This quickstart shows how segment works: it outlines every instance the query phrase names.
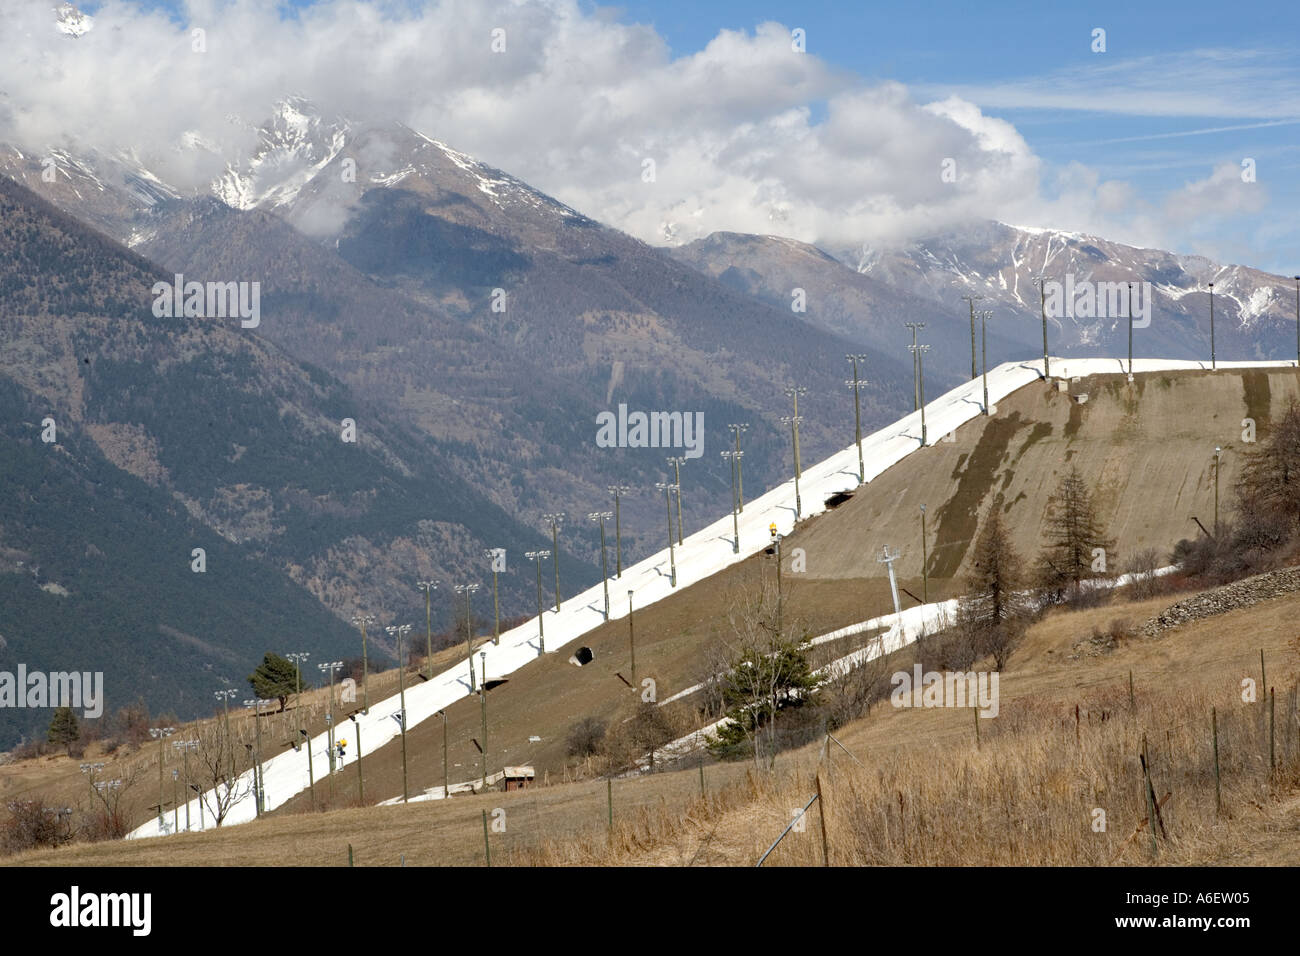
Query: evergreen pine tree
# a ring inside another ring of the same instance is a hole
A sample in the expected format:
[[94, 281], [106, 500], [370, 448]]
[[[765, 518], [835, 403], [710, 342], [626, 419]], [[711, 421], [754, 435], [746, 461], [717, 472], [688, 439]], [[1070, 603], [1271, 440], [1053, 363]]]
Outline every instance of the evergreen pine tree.
[[80, 728], [74, 713], [70, 707], [60, 707], [55, 711], [48, 730], [47, 737], [48, 742], [58, 746], [69, 747], [80, 738]]
[[1067, 589], [1076, 594], [1081, 581], [1093, 576], [1094, 549], [1110, 552], [1114, 544], [1106, 535], [1096, 512], [1092, 496], [1078, 468], [1072, 466], [1049, 501], [1045, 544], [1039, 556], [1039, 574], [1042, 585], [1059, 598]]
[[262, 662], [248, 678], [250, 684], [257, 697], [265, 700], [276, 699], [280, 702], [280, 713], [284, 710], [288, 697], [297, 692], [297, 684], [295, 666], [293, 662], [273, 652], [267, 652]]
[[968, 575], [966, 593], [959, 602], [959, 621], [971, 639], [971, 648], [975, 653], [992, 655], [999, 670], [1003, 669], [1023, 629], [1023, 617], [1027, 609], [1027, 603], [1021, 589], [1024, 585], [1021, 559], [1014, 548], [998, 507], [995, 503], [990, 509], [976, 542], [971, 569]]

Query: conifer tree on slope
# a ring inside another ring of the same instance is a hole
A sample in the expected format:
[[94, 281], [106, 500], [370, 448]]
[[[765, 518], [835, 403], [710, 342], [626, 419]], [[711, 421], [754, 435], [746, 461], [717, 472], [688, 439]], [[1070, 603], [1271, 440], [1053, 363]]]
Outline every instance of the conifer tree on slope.
[[1049, 500], [1044, 546], [1039, 557], [1039, 575], [1041, 584], [1059, 598], [1067, 590], [1076, 595], [1081, 581], [1093, 577], [1094, 550], [1101, 549], [1106, 553], [1106, 561], [1112, 560], [1113, 541], [1108, 538], [1097, 514], [1092, 495], [1077, 467], [1071, 467]]
[[1022, 561], [1013, 546], [996, 502], [990, 509], [976, 542], [971, 570], [967, 577], [966, 592], [959, 604], [959, 619], [971, 638], [972, 648], [976, 653], [992, 655], [999, 670], [1003, 669], [1023, 629], [1023, 618], [1027, 610], [1027, 603], [1022, 592], [1024, 581]]

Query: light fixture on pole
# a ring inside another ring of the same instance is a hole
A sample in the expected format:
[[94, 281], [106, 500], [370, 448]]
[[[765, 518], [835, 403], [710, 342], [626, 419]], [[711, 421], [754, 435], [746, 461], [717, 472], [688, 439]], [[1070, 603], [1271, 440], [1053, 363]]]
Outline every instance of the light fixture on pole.
[[1216, 446], [1215, 451], [1214, 499], [1214, 518], [1215, 538], [1218, 539], [1220, 531], [1219, 526], [1219, 475], [1221, 464], [1221, 446]]
[[225, 731], [229, 753], [229, 772], [232, 783], [235, 777], [234, 766], [234, 739], [231, 732], [229, 718], [229, 700], [238, 694], [234, 688], [229, 688], [214, 692], [214, 697], [223, 703]]
[[506, 549], [496, 548], [484, 549], [484, 555], [489, 558], [492, 574], [492, 581], [494, 612], [494, 621], [493, 644], [499, 646], [500, 638], [500, 619], [498, 589], [498, 559], [504, 559]]
[[1214, 282], [1208, 283], [1209, 297], [1209, 310], [1210, 326], [1211, 348], [1211, 361], [1212, 371], [1217, 370], [1215, 330], [1214, 311]]
[[487, 734], [486, 685], [486, 653], [481, 651], [480, 656], [481, 673], [480, 677], [479, 690], [481, 705], [483, 743], [482, 748], [482, 789], [486, 793], [487, 778], [488, 741]]
[[680, 466], [685, 463], [686, 459], [681, 457], [667, 457], [666, 462], [674, 467], [674, 483], [677, 487], [676, 495], [677, 505], [677, 536], [679, 546], [683, 544], [682, 513], [682, 498], [680, 478]]
[[966, 295], [961, 297], [961, 299], [968, 302], [970, 310], [971, 359], [971, 380], [973, 381], [976, 376], [976, 352], [975, 329], [975, 320], [976, 314], [974, 308], [974, 302], [981, 300], [985, 297], [981, 295]]
[[363, 640], [363, 697], [362, 712], [368, 715], [368, 667], [367, 626], [374, 624], [376, 620], [374, 616], [358, 614], [352, 618], [352, 624], [360, 626]]
[[740, 446], [740, 437], [749, 427], [749, 423], [732, 423], [727, 426], [733, 435], [735, 443], [734, 450], [737, 454], [736, 462], [736, 477], [737, 489], [738, 509], [742, 514], [744, 507], [743, 484], [743, 471], [741, 459], [743, 455]]
[[1050, 378], [1050, 370], [1048, 350], [1047, 320], [1045, 309], [1045, 283], [1050, 277], [1044, 274], [1033, 276], [1033, 281], [1039, 285], [1040, 291], [1040, 310], [1042, 327], [1044, 373], [1045, 380]]
[[539, 656], [545, 653], [544, 644], [544, 624], [542, 602], [541, 575], [541, 562], [552, 554], [549, 550], [525, 552], [525, 557], [535, 562], [537, 581], [536, 589], [537, 599], [537, 618], [539, 630]]
[[557, 512], [543, 515], [543, 520], [550, 521], [553, 538], [554, 569], [555, 583], [555, 608], [557, 612], [561, 609], [561, 601], [560, 578], [558, 564], [558, 530], [565, 517], [565, 513]]
[[981, 348], [983, 383], [983, 411], [986, 416], [990, 414], [990, 405], [988, 392], [987, 369], [987, 354], [986, 321], [992, 318], [993, 310], [986, 310], [978, 313], [981, 320]]
[[926, 525], [926, 506], [923, 502], [920, 506], [921, 537], [922, 557], [923, 597], [922, 604], [928, 604], [928, 570], [927, 565], [928, 559]]
[[431, 635], [431, 593], [436, 590], [438, 586], [437, 582], [431, 580], [417, 581], [417, 588], [425, 593], [426, 601], [426, 658], [428, 670], [428, 679], [432, 680], [433, 674]]
[[80, 772], [88, 775], [88, 781], [91, 793], [94, 794], [95, 788], [95, 773], [103, 768], [105, 764], [101, 763], [80, 763], [79, 768]]
[[633, 600], [634, 591], [630, 589], [627, 591], [628, 596], [629, 616], [628, 614], [629, 626], [629, 639], [631, 663], [631, 674], [633, 686], [636, 682], [635, 644], [634, 635]]
[[1300, 274], [1294, 277], [1296, 284], [1296, 322], [1297, 344], [1297, 367], [1300, 367]]
[[846, 380], [845, 384], [853, 389], [855, 416], [855, 443], [858, 451], [859, 471], [859, 483], [865, 483], [865, 469], [863, 456], [859, 394], [860, 386], [866, 382], [859, 375], [858, 362], [867, 360], [868, 356], [864, 354], [848, 354], [845, 358], [852, 363], [853, 376], [852, 380]]
[[607, 572], [607, 555], [605, 529], [604, 521], [613, 517], [612, 512], [594, 512], [587, 515], [588, 519], [599, 522], [602, 565], [602, 579], [604, 595], [604, 619], [608, 622], [610, 613], [609, 590], [609, 580]]
[[401, 735], [402, 766], [403, 782], [403, 803], [407, 802], [409, 797], [408, 782], [406, 733], [407, 717], [404, 695], [404, 671], [405, 667], [402, 651], [402, 639], [413, 627], [409, 624], [386, 627], [387, 634], [396, 638], [398, 651], [397, 655], [399, 675], [399, 713], [398, 717]]
[[175, 727], [161, 727], [159, 728], [149, 728], [148, 731], [151, 737], [159, 741], [159, 785], [158, 820], [160, 831], [165, 827], [163, 787], [164, 752], [163, 743], [166, 738], [175, 732]]
[[254, 790], [256, 814], [259, 818], [264, 810], [265, 797], [260, 738], [260, 717], [262, 708], [273, 701], [259, 698], [243, 700], [244, 706], [253, 710], [255, 733], [254, 771]]
[[183, 764], [183, 774], [185, 782], [185, 792], [187, 796], [186, 811], [186, 831], [190, 831], [191, 825], [188, 794], [191, 788], [190, 777], [188, 766], [188, 753], [192, 750], [198, 749], [199, 741], [192, 739], [172, 741], [173, 748], [182, 754]]
[[357, 713], [349, 714], [349, 719], [353, 722], [356, 741], [356, 745], [359, 793], [358, 802], [363, 806], [365, 805], [364, 796], [364, 782], [362, 758], [362, 751], [361, 732], [360, 725], [357, 719]]
[[314, 791], [314, 773], [312, 767], [312, 759], [310, 745], [310, 739], [302, 725], [303, 721], [301, 707], [301, 664], [310, 658], [310, 652], [293, 652], [285, 655], [286, 658], [295, 662], [295, 679], [296, 689], [295, 700], [295, 714], [298, 719], [298, 737], [307, 741], [307, 748], [309, 776], [309, 785], [312, 809], [315, 810]]
[[448, 769], [448, 749], [447, 722], [448, 716], [445, 709], [438, 711], [443, 720], [443, 754], [444, 786], [444, 798], [449, 797]]
[[616, 526], [616, 577], [621, 578], [622, 570], [621, 525], [620, 498], [631, 493], [631, 487], [623, 485], [615, 484], [607, 487], [607, 491], [614, 497], [615, 509], [614, 514]]
[[796, 522], [801, 516], [801, 498], [800, 489], [801, 467], [799, 435], [799, 426], [803, 419], [799, 414], [798, 407], [799, 396], [809, 390], [803, 386], [787, 386], [783, 391], [793, 399], [793, 415], [781, 418], [782, 423], [791, 424], [792, 434], [796, 503]]
[[1134, 308], [1136, 302], [1137, 290], [1137, 281], [1132, 281], [1130, 287], [1128, 309], [1128, 375], [1129, 381], [1132, 381], [1133, 371], [1133, 330]]
[[927, 443], [927, 434], [925, 412], [923, 372], [923, 355], [932, 346], [916, 344], [908, 348], [914, 353], [916, 368], [918, 399], [921, 421], [921, 446], [924, 447]]
[[334, 675], [343, 665], [342, 661], [317, 663], [318, 669], [323, 673], [327, 673], [329, 678], [329, 697], [327, 742], [329, 753], [329, 764], [331, 776], [331, 794], [333, 789], [333, 777], [336, 767], [336, 762], [334, 716]]
[[737, 466], [739, 457], [742, 453], [729, 450], [725, 450], [719, 453], [725, 459], [729, 460], [731, 466], [732, 488], [733, 543], [733, 553], [739, 553], [739, 543], [737, 493]]
[[480, 586], [476, 584], [461, 584], [455, 585], [456, 592], [465, 594], [466, 631], [467, 643], [467, 655], [469, 664], [470, 692], [473, 693], [476, 685], [473, 661], [473, 650], [472, 639], [473, 629], [471, 595], [478, 590]]
[[903, 324], [912, 331], [912, 343], [908, 350], [913, 351], [914, 397], [914, 411], [920, 408], [920, 393], [918, 376], [917, 371], [917, 361], [915, 349], [918, 343], [917, 337], [918, 331], [926, 328], [926, 323], [920, 322], [907, 322]]
[[670, 585], [675, 588], [677, 582], [675, 564], [675, 544], [673, 532], [671, 498], [673, 492], [678, 489], [672, 482], [656, 482], [655, 488], [665, 491], [669, 552], [670, 550]]

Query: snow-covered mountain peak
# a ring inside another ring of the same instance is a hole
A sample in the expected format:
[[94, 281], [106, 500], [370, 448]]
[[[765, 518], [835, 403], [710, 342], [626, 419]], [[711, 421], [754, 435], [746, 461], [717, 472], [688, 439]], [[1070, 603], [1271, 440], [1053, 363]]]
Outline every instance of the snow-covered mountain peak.
[[78, 38], [89, 32], [94, 27], [94, 18], [81, 12], [69, 2], [55, 8], [55, 28], [64, 35], [74, 38]]

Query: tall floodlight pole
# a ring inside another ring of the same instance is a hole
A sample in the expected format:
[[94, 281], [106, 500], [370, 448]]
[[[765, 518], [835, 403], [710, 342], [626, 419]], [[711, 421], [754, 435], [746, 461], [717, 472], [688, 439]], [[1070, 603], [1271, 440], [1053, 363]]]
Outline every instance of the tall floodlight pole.
[[679, 546], [683, 544], [682, 517], [682, 499], [680, 477], [680, 466], [685, 463], [686, 459], [679, 457], [669, 457], [665, 461], [674, 467], [674, 483], [677, 487], [676, 495], [677, 507], [677, 537]]
[[1300, 274], [1294, 277], [1296, 284], [1296, 320], [1297, 342], [1297, 367], [1300, 367]]
[[354, 725], [354, 733], [356, 740], [357, 766], [358, 772], [359, 798], [359, 803], [363, 806], [365, 805], [364, 796], [364, 783], [362, 753], [361, 732], [360, 725], [357, 719], [357, 715], [354, 713], [348, 716]]
[[469, 665], [470, 685], [470, 693], [475, 692], [475, 671], [473, 663], [472, 624], [472, 612], [471, 595], [479, 589], [479, 584], [459, 584], [454, 586], [457, 592], [465, 595], [466, 628], [467, 646], [467, 656]]
[[560, 579], [558, 563], [559, 550], [558, 545], [558, 528], [566, 516], [563, 512], [542, 515], [543, 519], [550, 522], [553, 538], [554, 571], [555, 581], [555, 606], [557, 613], [561, 608], [561, 602]]
[[743, 452], [741, 452], [740, 443], [741, 434], [748, 429], [749, 423], [732, 423], [727, 426], [734, 436], [735, 446], [734, 450], [737, 454], [736, 462], [736, 472], [738, 511], [743, 512], [744, 505], [743, 488]]
[[257, 698], [243, 700], [244, 706], [252, 709], [255, 727], [254, 776], [254, 790], [256, 814], [260, 818], [264, 809], [264, 782], [262, 774], [262, 765], [260, 737], [260, 716], [262, 707], [269, 704], [268, 700]]
[[620, 499], [631, 491], [630, 487], [616, 484], [608, 486], [607, 490], [614, 498], [615, 507], [614, 514], [616, 526], [616, 577], [621, 578], [622, 570], [621, 525]]
[[1221, 446], [1216, 446], [1215, 450], [1214, 485], [1214, 519], [1215, 537], [1217, 541], [1219, 534], [1219, 475], [1221, 463]]
[[665, 492], [668, 536], [668, 541], [670, 553], [670, 569], [671, 575], [670, 582], [672, 587], [676, 587], [675, 553], [672, 520], [672, 495], [677, 486], [670, 482], [658, 482], [655, 487]]
[[191, 788], [188, 764], [188, 755], [189, 751], [198, 747], [198, 740], [173, 740], [172, 747], [182, 753], [183, 765], [183, 775], [185, 782], [185, 791], [187, 798], [186, 809], [186, 831], [190, 831], [191, 825], [188, 794]]
[[426, 601], [426, 658], [429, 680], [433, 677], [431, 632], [431, 593], [436, 590], [438, 586], [437, 582], [431, 580], [417, 581], [417, 588], [425, 593]]
[[1136, 299], [1137, 282], [1130, 282], [1130, 288], [1128, 314], [1128, 375], [1131, 380], [1133, 373], [1133, 329], [1134, 307]]
[[777, 624], [777, 631], [778, 637], [783, 634], [783, 596], [782, 573], [782, 535], [778, 534], [774, 536], [774, 545], [776, 561], [776, 572], [778, 591]]
[[928, 605], [928, 571], [927, 564], [928, 560], [927, 545], [926, 520], [926, 506], [923, 502], [920, 507], [922, 562], [921, 562], [923, 582], [923, 603]]
[[733, 553], [739, 553], [739, 542], [737, 496], [736, 467], [740, 453], [728, 450], [720, 453], [723, 458], [728, 460], [731, 464], [732, 492], [733, 538]]
[[1048, 351], [1047, 322], [1045, 308], [1045, 283], [1050, 277], [1041, 273], [1032, 279], [1040, 286], [1040, 311], [1042, 326], [1044, 371], [1044, 379], [1050, 378], [1050, 371]]
[[449, 798], [448, 757], [448, 743], [447, 726], [448, 716], [445, 709], [438, 711], [443, 721], [443, 754], [444, 798]]
[[808, 389], [803, 386], [788, 386], [784, 392], [793, 399], [793, 415], [781, 418], [783, 423], [790, 423], [792, 430], [792, 436], [796, 500], [796, 521], [801, 517], [801, 494], [800, 489], [801, 467], [799, 436], [799, 425], [803, 420], [798, 411], [798, 399], [801, 394], [805, 394]]
[[301, 690], [301, 664], [310, 658], [310, 652], [291, 652], [284, 655], [287, 659], [292, 660], [295, 665], [295, 684], [296, 688], [295, 697], [295, 713], [298, 717], [299, 730], [302, 731], [302, 724], [300, 704]]
[[1217, 370], [1216, 357], [1215, 329], [1214, 314], [1214, 282], [1208, 283], [1209, 295], [1209, 310], [1211, 341], [1211, 360], [1212, 370]]
[[409, 624], [389, 626], [385, 628], [388, 634], [397, 639], [397, 654], [399, 677], [399, 721], [401, 737], [403, 788], [403, 803], [409, 800], [408, 781], [406, 730], [407, 720], [404, 695], [404, 662], [402, 650], [402, 639], [413, 627]]
[[480, 652], [480, 659], [481, 671], [479, 689], [481, 704], [483, 747], [482, 745], [482, 789], [486, 793], [487, 778], [488, 743], [487, 732], [486, 687], [486, 652]]
[[547, 550], [525, 552], [525, 557], [534, 562], [536, 566], [537, 578], [537, 615], [539, 631], [539, 656], [544, 653], [544, 627], [542, 601], [541, 576], [541, 561], [550, 556], [551, 552]]
[[318, 670], [329, 675], [329, 684], [328, 726], [327, 734], [330, 774], [331, 795], [333, 790], [333, 777], [336, 767], [334, 702], [334, 675], [344, 664], [340, 661], [318, 663]]
[[974, 302], [985, 298], [981, 295], [967, 295], [960, 298], [968, 302], [970, 310], [971, 359], [972, 360], [971, 371], [971, 381], [976, 377], [976, 361], [975, 320], [976, 314], [974, 308]]
[[361, 627], [363, 646], [363, 701], [362, 712], [368, 714], [368, 645], [366, 629], [368, 625], [374, 624], [376, 619], [373, 615], [357, 615], [352, 618], [352, 623]]
[[587, 515], [589, 519], [599, 523], [601, 548], [602, 568], [602, 579], [604, 594], [604, 619], [608, 622], [610, 612], [609, 589], [609, 580], [607, 570], [607, 556], [605, 526], [604, 522], [613, 516], [612, 512], [594, 512]]
[[483, 554], [490, 559], [492, 574], [493, 601], [494, 607], [494, 628], [493, 645], [499, 645], [500, 635], [500, 622], [498, 588], [498, 572], [497, 563], [498, 557], [504, 557], [505, 549], [486, 549]]
[[224, 720], [225, 732], [229, 749], [229, 770], [231, 781], [235, 778], [234, 765], [234, 743], [229, 720], [229, 700], [238, 694], [234, 688], [228, 688], [214, 693], [214, 697], [222, 702], [224, 713]]
[[992, 318], [993, 313], [990, 309], [978, 313], [981, 320], [981, 347], [983, 382], [983, 411], [986, 416], [990, 414], [990, 407], [987, 377], [987, 353], [986, 330], [986, 321]]
[[914, 410], [919, 409], [921, 404], [918, 372], [916, 354], [915, 350], [918, 344], [917, 339], [918, 331], [926, 327], [926, 323], [916, 322], [908, 322], [904, 325], [912, 331], [912, 343], [908, 350], [913, 351], [914, 393]]
[[162, 727], [160, 728], [149, 728], [148, 731], [151, 737], [159, 741], [159, 783], [158, 816], [160, 834], [165, 827], [163, 786], [164, 740], [176, 730], [172, 727]]
[[909, 347], [914, 354], [917, 377], [918, 398], [921, 420], [921, 444], [923, 448], [926, 444], [928, 439], [925, 412], [923, 377], [923, 353], [929, 350], [931, 346], [918, 344]]
[[[96, 791], [95, 788], [95, 773], [105, 766], [101, 761], [96, 763], [80, 763], [79, 768], [80, 772], [88, 775], [89, 785], [92, 799]], [[180, 742], [173, 742], [173, 747]]]
[[868, 356], [864, 354], [850, 354], [845, 357], [852, 363], [853, 379], [845, 382], [846, 386], [852, 387], [854, 396], [855, 422], [855, 443], [857, 447], [859, 464], [859, 484], [865, 482], [865, 469], [863, 457], [859, 393], [861, 384], [865, 384], [865, 380], [860, 378], [858, 365], [859, 361], [865, 361]]
[[628, 617], [629, 625], [629, 640], [631, 663], [631, 670], [632, 682], [635, 686], [636, 680], [635, 649], [634, 631], [633, 600], [634, 591], [630, 589], [627, 591], [629, 611]]

